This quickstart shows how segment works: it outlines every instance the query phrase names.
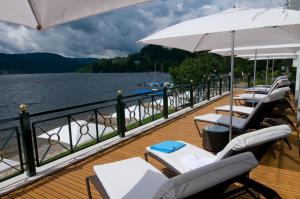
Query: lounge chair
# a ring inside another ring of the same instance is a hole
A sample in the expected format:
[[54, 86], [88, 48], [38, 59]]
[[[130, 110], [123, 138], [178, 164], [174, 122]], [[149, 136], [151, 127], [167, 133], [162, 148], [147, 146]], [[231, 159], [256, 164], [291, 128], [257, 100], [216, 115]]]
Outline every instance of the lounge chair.
[[[266, 116], [270, 110], [272, 110], [275, 105], [276, 105], [278, 100], [282, 99], [282, 93], [277, 93], [279, 94], [273, 94], [262, 99], [261, 103], [258, 103], [257, 105], [250, 114], [247, 118], [243, 118], [235, 117], [232, 118], [232, 126], [234, 130], [239, 131], [244, 131], [251, 128], [252, 129], [257, 129], [262, 128], [260, 124]], [[199, 122], [203, 122], [215, 124], [225, 126], [230, 126], [230, 115], [215, 114], [211, 113], [212, 114], [207, 114], [199, 116], [194, 117], [194, 121], [198, 131], [201, 136], [201, 132], [199, 128], [197, 123]]]
[[[252, 102], [257, 102], [264, 98], [265, 97], [273, 93], [273, 94], [277, 92], [284, 92], [288, 93], [290, 90], [289, 85], [290, 87], [290, 82], [285, 80], [280, 80], [273, 86], [272, 86], [267, 94], [255, 94], [253, 97], [253, 94], [240, 94], [236, 96], [233, 98], [236, 103], [241, 101]], [[254, 100], [253, 98], [254, 96]]]
[[170, 153], [165, 153], [158, 151], [154, 150], [149, 147], [146, 148], [145, 157], [147, 161], [149, 156], [157, 160], [169, 168], [174, 172], [178, 174], [185, 173], [189, 171], [223, 159], [238, 153], [249, 151], [253, 152], [257, 160], [260, 160], [266, 152], [270, 149], [273, 144], [279, 140], [287, 138], [291, 134], [291, 129], [286, 125], [278, 125], [243, 134], [232, 139], [224, 148], [224, 149], [215, 155], [205, 150], [188, 143], [181, 141], [186, 144], [186, 146], [177, 150], [177, 151]]
[[291, 87], [283, 87], [275, 89], [267, 94], [255, 94], [253, 100], [253, 94], [240, 94], [236, 96], [233, 98], [236, 104], [243, 104], [240, 102], [247, 102], [249, 103], [255, 101], [253, 102], [257, 103], [265, 97], [271, 94], [277, 93], [280, 92], [285, 92], [287, 96], [291, 89], [289, 88]]
[[135, 198], [152, 199], [167, 199], [184, 198], [196, 195], [197, 197], [206, 196], [208, 191], [211, 197], [220, 197], [229, 185], [239, 180], [250, 180], [248, 174], [258, 163], [254, 156], [249, 152], [227, 158], [225, 159], [185, 173], [171, 178], [167, 177], [157, 169], [142, 159], [138, 157], [101, 165], [94, 166], [94, 170], [97, 175], [87, 177], [86, 180], [89, 199], [92, 198], [90, 183], [91, 182], [104, 198], [115, 199], [131, 199]]
[[[280, 80], [286, 80], [287, 82], [288, 78], [287, 76], [280, 76], [276, 78], [272, 85], [256, 85], [255, 87], [255, 91], [256, 93], [267, 94], [274, 85]], [[253, 92], [253, 87], [245, 89], [246, 92]]]
[[[251, 114], [254, 109], [253, 107], [241, 106], [233, 106], [232, 109], [233, 113], [239, 114], [239, 115], [243, 116], [247, 116]], [[223, 105], [225, 106], [220, 106], [213, 109], [216, 111], [216, 113], [225, 112], [230, 112], [230, 105]], [[274, 95], [278, 95], [282, 94], [282, 98], [280, 99], [278, 99], [278, 103], [284, 103], [285, 95], [287, 95], [283, 92], [279, 93], [271, 94], [270, 96]], [[289, 106], [286, 107], [290, 108], [293, 112], [294, 111], [290, 104]], [[261, 101], [257, 103], [262, 103], [262, 101]], [[290, 103], [288, 100], [287, 103]]]

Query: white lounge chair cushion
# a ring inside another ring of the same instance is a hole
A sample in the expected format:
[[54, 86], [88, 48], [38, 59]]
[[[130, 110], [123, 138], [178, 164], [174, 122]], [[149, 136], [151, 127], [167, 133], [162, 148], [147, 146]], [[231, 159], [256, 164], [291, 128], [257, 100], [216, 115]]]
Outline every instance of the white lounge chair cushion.
[[[233, 112], [237, 113], [250, 115], [254, 109], [255, 108], [250, 107], [240, 106], [233, 106]], [[229, 112], [230, 110], [230, 105], [225, 105], [223, 106], [217, 107], [216, 106], [215, 111], [220, 111]]]
[[266, 128], [251, 132], [247, 133], [241, 135], [236, 137], [227, 144], [225, 148], [216, 155], [216, 157], [215, 161], [225, 158], [223, 157], [227, 157], [227, 155], [231, 150], [236, 151], [240, 151], [246, 148], [252, 147], [269, 141], [287, 137], [291, 132], [292, 131], [288, 125], [278, 125], [280, 126], [275, 126]]
[[286, 93], [290, 91], [291, 90], [290, 87], [280, 87], [282, 88], [278, 88], [271, 92], [273, 93], [271, 94], [280, 93], [283, 92], [281, 93]]
[[108, 195], [111, 199], [125, 199], [140, 198], [151, 199], [156, 192], [163, 183], [169, 179], [162, 174], [159, 170], [154, 167], [141, 158], [137, 157], [107, 164], [99, 165], [94, 165], [94, 170], [101, 183], [106, 191]]
[[[207, 114], [199, 116], [194, 117], [194, 120], [203, 122], [207, 122], [221, 125], [228, 126], [230, 125], [230, 116], [228, 115], [214, 114], [210, 113], [212, 114]], [[237, 129], [243, 129], [246, 123], [246, 119], [234, 117], [232, 119], [232, 126]]]
[[158, 199], [166, 199], [185, 198], [193, 195], [216, 185], [240, 175], [244, 174], [250, 171], [255, 168], [258, 163], [252, 153], [248, 152], [227, 158], [223, 160], [205, 166], [183, 174], [181, 174], [170, 179], [163, 184], [157, 192], [153, 198]]
[[[256, 92], [261, 92], [268, 93], [270, 89], [269, 87], [255, 87], [255, 89]], [[249, 88], [244, 90], [247, 92], [252, 92], [254, 89], [254, 88]]]
[[[253, 94], [240, 94], [235, 97], [233, 98], [235, 99], [239, 98], [244, 99], [253, 99]], [[254, 95], [255, 99], [259, 99], [258, 100], [262, 99], [268, 95], [262, 94], [256, 94]]]
[[170, 153], [165, 153], [150, 149], [148, 146], [145, 150], [157, 156], [162, 159], [180, 173], [184, 173], [199, 167], [212, 163], [215, 159], [215, 155], [212, 154], [207, 151], [204, 150], [191, 144], [187, 143], [183, 141], [178, 141], [186, 144], [186, 146], [174, 152]]

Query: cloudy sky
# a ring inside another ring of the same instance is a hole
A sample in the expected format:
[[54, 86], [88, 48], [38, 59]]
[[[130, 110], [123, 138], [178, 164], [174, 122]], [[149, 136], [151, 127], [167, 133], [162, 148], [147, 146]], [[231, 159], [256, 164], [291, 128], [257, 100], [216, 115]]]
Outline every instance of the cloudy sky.
[[0, 53], [19, 53], [42, 52], [48, 52], [60, 54], [69, 57], [99, 57], [97, 58], [107, 57], [124, 56], [130, 53], [136, 52], [142, 47], [135, 42], [141, 39], [156, 31], [182, 21], [210, 14], [230, 8], [235, 4], [238, 7], [276, 7], [283, 6], [287, 0], [154, 0], [145, 4], [121, 9], [94, 17], [90, 17], [76, 22], [70, 23], [52, 28], [46, 31], [41, 32], [21, 26], [18, 26], [5, 23], [0, 23]]

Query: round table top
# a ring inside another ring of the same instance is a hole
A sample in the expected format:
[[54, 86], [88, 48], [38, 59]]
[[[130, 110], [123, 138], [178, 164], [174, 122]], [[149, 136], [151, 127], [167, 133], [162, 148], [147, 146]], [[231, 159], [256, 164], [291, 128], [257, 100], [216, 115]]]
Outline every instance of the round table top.
[[208, 125], [202, 128], [204, 129], [204, 130], [208, 132], [221, 133], [227, 133], [229, 132], [229, 128], [224, 126], [216, 125]]

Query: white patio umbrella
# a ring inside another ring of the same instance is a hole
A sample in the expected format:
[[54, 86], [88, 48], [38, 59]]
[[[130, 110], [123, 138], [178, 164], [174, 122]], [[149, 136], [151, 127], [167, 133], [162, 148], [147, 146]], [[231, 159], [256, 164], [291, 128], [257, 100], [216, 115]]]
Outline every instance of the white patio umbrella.
[[48, 28], [55, 25], [61, 24], [80, 19], [86, 17], [110, 11], [116, 9], [148, 1], [150, 0], [2, 0], [0, 3], [0, 20], [23, 25], [35, 28], [39, 30]]
[[[216, 49], [221, 48], [231, 48], [231, 89], [230, 112], [232, 116], [233, 94], [233, 85], [234, 47], [241, 47], [261, 45], [271, 45], [283, 43], [300, 43], [300, 11], [288, 10], [283, 8], [263, 9], [234, 8], [211, 15], [186, 21], [175, 25], [158, 32], [143, 39], [139, 42], [150, 44], [159, 45], [186, 50], [191, 52]], [[229, 139], [231, 139], [232, 129], [232, 117], [230, 118], [230, 132]]]
[[[278, 55], [279, 53], [281, 55], [285, 54], [285, 55], [281, 57], [288, 57], [288, 59], [293, 58], [293, 54], [298, 52], [300, 49], [300, 43], [297, 43], [293, 44], [285, 44], [273, 45], [257, 46], [253, 46], [245, 47], [235, 48], [235, 54], [240, 56], [249, 54], [253, 56], [254, 53], [253, 53], [256, 48], [257, 50], [257, 60], [267, 60], [266, 73], [266, 80], [267, 82], [268, 61], [273, 59], [272, 64], [272, 68], [271, 79], [273, 79], [273, 75], [274, 59], [270, 58], [270, 54], [278, 54], [276, 55], [274, 55], [275, 59], [278, 59]], [[229, 47], [224, 49], [215, 49], [210, 51], [210, 52], [224, 56], [229, 56], [231, 51]], [[261, 59], [258, 58], [262, 56], [265, 57]], [[267, 54], [267, 56], [263, 56], [263, 54]], [[289, 53], [292, 56], [288, 56]]]
[[[254, 78], [253, 87], [253, 91], [255, 91], [256, 81], [256, 64], [260, 57], [265, 58], [262, 60], [267, 60], [266, 71], [266, 84], [267, 86], [267, 81], [268, 73], [267, 75], [268, 70], [269, 60], [271, 57], [284, 57], [291, 58], [296, 57], [296, 53], [292, 52], [288, 53], [268, 53], [270, 54], [262, 53], [262, 54], [258, 52], [263, 52], [259, 50], [261, 49], [256, 48], [254, 51], [254, 54], [239, 54], [239, 52], [235, 53], [237, 54], [237, 57], [248, 59], [252, 58], [254, 61]], [[272, 67], [272, 80], [273, 78], [273, 72], [274, 66], [274, 62], [273, 60]], [[280, 49], [276, 48], [274, 52], [279, 52]], [[253, 100], [255, 97], [255, 92], [253, 92]], [[270, 51], [272, 50], [268, 49], [269, 52], [272, 52]], [[254, 105], [254, 99], [253, 101], [253, 107]], [[297, 48], [300, 49], [300, 47]]]
[[[270, 54], [258, 54], [255, 60], [254, 55], [248, 54], [243, 54], [236, 56], [239, 57], [244, 58], [246, 59], [255, 61], [256, 60], [267, 60], [266, 73], [266, 78], [267, 80], [268, 63], [269, 60], [273, 60], [272, 62], [272, 66], [271, 79], [273, 80], [274, 61], [274, 60], [279, 59], [291, 59], [295, 60], [297, 57], [298, 56], [297, 53], [272, 53]], [[300, 46], [299, 45], [299, 49], [298, 52], [300, 50]]]
[[[294, 59], [297, 57], [295, 56], [269, 56], [265, 57], [257, 57], [256, 60], [268, 60], [266, 59], [273, 60], [288, 59]], [[256, 58], [248, 58], [248, 60], [252, 61]]]

